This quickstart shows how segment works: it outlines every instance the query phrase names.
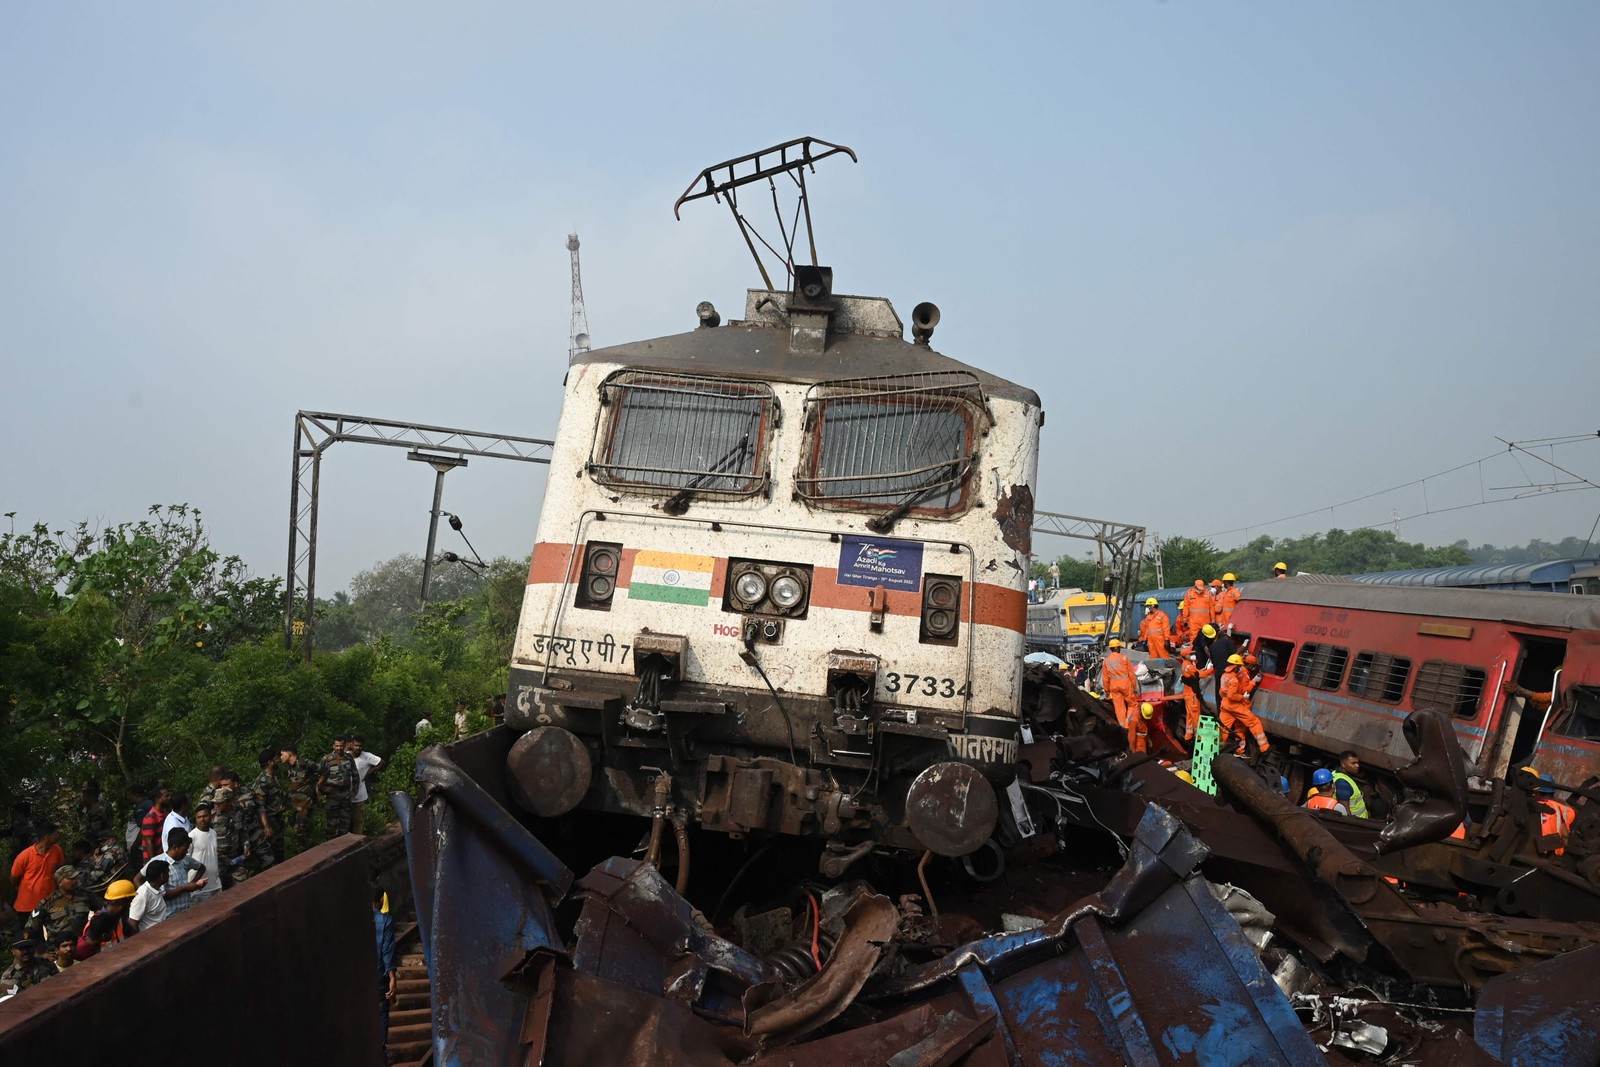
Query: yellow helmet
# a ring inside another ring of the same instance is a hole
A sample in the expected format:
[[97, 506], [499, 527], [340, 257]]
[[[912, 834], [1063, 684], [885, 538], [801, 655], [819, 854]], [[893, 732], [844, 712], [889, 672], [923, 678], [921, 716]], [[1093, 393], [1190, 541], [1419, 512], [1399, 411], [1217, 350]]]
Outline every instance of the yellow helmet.
[[1192, 785], [1194, 781], [1192, 774], [1186, 770], [1180, 769], [1174, 772], [1176, 777]]
[[1287, 571], [1287, 567], [1286, 563], [1280, 561], [1275, 564], [1273, 569], [1276, 571]]
[[1140, 713], [1143, 719], [1149, 719], [1153, 717], [1154, 709], [1151, 703], [1145, 702], [1140, 704]]
[[1244, 660], [1242, 656], [1236, 653], [1229, 656], [1227, 662], [1231, 665], [1241, 666], [1244, 664]]
[[1210, 624], [1204, 624], [1201, 629], [1201, 633], [1208, 638], [1215, 638], [1217, 635], [1217, 630]]
[[1230, 572], [1223, 575], [1222, 580], [1225, 582], [1237, 581], [1235, 574]]
[[136, 893], [135, 887], [131, 881], [126, 879], [119, 879], [111, 883], [105, 891], [104, 898], [108, 901], [122, 900], [132, 898]]
[[1156, 597], [1148, 597], [1145, 602], [1145, 606], [1158, 606], [1159, 602]]
[[1122, 642], [1117, 638], [1111, 638], [1108, 642], [1108, 648], [1113, 649], [1117, 649], [1121, 647]]

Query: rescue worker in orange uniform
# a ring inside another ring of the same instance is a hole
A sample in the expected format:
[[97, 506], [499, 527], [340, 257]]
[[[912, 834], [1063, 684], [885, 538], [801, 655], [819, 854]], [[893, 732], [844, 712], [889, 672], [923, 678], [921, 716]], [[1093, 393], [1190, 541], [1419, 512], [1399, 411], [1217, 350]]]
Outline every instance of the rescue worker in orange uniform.
[[1159, 608], [1159, 603], [1155, 597], [1148, 597], [1145, 603], [1146, 613], [1140, 624], [1139, 639], [1144, 642], [1151, 657], [1157, 659], [1168, 659], [1171, 654], [1168, 644], [1170, 637], [1170, 621], [1166, 613]]
[[1199, 669], [1193, 659], [1185, 659], [1182, 675], [1182, 684], [1185, 707], [1185, 728], [1184, 741], [1193, 742], [1198, 726], [1203, 704], [1201, 696], [1203, 679], [1213, 674], [1212, 668], [1208, 666], [1203, 670]]
[[1224, 625], [1219, 616], [1220, 606], [1220, 596], [1223, 590], [1221, 578], [1211, 580], [1207, 588], [1207, 592], [1210, 598], [1212, 611], [1212, 622], [1220, 630]]
[[1287, 565], [1283, 562], [1279, 562], [1274, 565], [1274, 579], [1280, 579], [1287, 578]]
[[1553, 851], [1555, 855], [1562, 855], [1576, 814], [1575, 809], [1569, 805], [1554, 799], [1555, 783], [1550, 775], [1537, 772], [1531, 767], [1526, 767], [1522, 770], [1529, 775], [1536, 776], [1539, 783], [1535, 805], [1539, 812], [1540, 820], [1541, 850], [1554, 845]]
[[1245, 691], [1244, 672], [1244, 661], [1242, 656], [1235, 654], [1230, 656], [1221, 683], [1221, 704], [1219, 712], [1219, 722], [1224, 735], [1232, 734], [1236, 725], [1242, 729], [1235, 752], [1236, 756], [1246, 754], [1246, 746], [1242, 731], [1247, 731], [1255, 740], [1260, 753], [1265, 754], [1271, 747], [1260, 721], [1253, 711]]
[[1128, 748], [1129, 753], [1145, 753], [1150, 751], [1149, 726], [1154, 714], [1154, 706], [1146, 701], [1140, 704], [1138, 713], [1130, 716], [1127, 722]]
[[1201, 627], [1212, 622], [1212, 612], [1210, 595], [1202, 579], [1196, 579], [1192, 588], [1186, 592], [1180, 605], [1179, 622], [1180, 638], [1185, 641], [1192, 639], [1200, 631]]
[[1307, 800], [1303, 806], [1307, 809], [1336, 811], [1341, 814], [1348, 814], [1346, 807], [1338, 801], [1334, 794], [1332, 773], [1324, 768], [1314, 772], [1312, 778], [1312, 788], [1308, 791]]
[[1258, 658], [1253, 654], [1245, 654], [1243, 671], [1245, 688], [1244, 695], [1248, 698], [1252, 698], [1254, 692], [1260, 685], [1262, 673], [1259, 664]]
[[1232, 572], [1222, 575], [1223, 589], [1215, 596], [1215, 626], [1225, 629], [1229, 624], [1242, 594], [1236, 586], [1236, 576]]
[[1109, 650], [1102, 663], [1102, 684], [1106, 697], [1112, 701], [1120, 725], [1126, 728], [1129, 724], [1130, 713], [1137, 697], [1137, 692], [1133, 664], [1121, 651], [1121, 640], [1113, 637], [1108, 643]]

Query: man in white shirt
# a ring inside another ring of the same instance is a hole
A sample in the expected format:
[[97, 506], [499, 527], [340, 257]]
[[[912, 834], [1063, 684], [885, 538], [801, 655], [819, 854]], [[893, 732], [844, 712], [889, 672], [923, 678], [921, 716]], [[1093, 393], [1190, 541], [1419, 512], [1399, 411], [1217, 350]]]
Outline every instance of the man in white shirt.
[[423, 718], [419, 719], [415, 726], [415, 735], [419, 737], [425, 732], [433, 727], [431, 721], [428, 717], [424, 716]]
[[196, 901], [206, 899], [222, 888], [219, 873], [216, 833], [211, 828], [213, 809], [210, 802], [202, 802], [194, 812], [194, 828], [190, 833], [189, 858], [202, 867], [200, 878], [204, 880], [201, 888], [195, 891]]
[[168, 863], [163, 859], [157, 858], [150, 861], [145, 868], [146, 881], [139, 886], [130, 904], [128, 917], [142, 933], [154, 927], [167, 918], [168, 906], [164, 895], [168, 874]]
[[363, 834], [364, 816], [368, 795], [366, 780], [370, 773], [380, 773], [386, 764], [384, 760], [376, 755], [364, 751], [364, 737], [360, 734], [351, 734], [346, 747], [346, 752], [353, 764], [357, 778], [357, 787], [352, 805], [350, 833]]
[[187, 834], [192, 828], [192, 823], [189, 817], [189, 799], [186, 793], [180, 791], [173, 793], [169, 802], [169, 810], [164, 823], [161, 834], [161, 841], [166, 842], [170, 837], [171, 831], [175, 828], [182, 828]]
[[161, 861], [167, 864], [167, 883], [163, 890], [163, 896], [166, 901], [168, 919], [189, 907], [197, 899], [194, 895], [205, 887], [205, 872], [201, 863], [189, 856], [192, 839], [190, 834], [179, 828], [168, 835], [168, 849], [163, 855], [148, 861], [141, 873], [145, 879], [149, 879], [148, 871], [151, 865]]

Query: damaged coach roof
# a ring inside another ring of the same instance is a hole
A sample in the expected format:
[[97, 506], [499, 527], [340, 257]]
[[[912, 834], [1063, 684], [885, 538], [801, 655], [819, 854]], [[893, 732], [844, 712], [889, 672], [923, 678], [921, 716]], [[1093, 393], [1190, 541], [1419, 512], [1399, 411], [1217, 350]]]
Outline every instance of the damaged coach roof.
[[1577, 630], [1600, 630], [1600, 602], [1593, 598], [1554, 593], [1400, 586], [1377, 586], [1353, 582], [1307, 582], [1295, 578], [1244, 584], [1242, 600], [1260, 603], [1282, 603], [1322, 607], [1369, 609], [1404, 614], [1516, 622]]

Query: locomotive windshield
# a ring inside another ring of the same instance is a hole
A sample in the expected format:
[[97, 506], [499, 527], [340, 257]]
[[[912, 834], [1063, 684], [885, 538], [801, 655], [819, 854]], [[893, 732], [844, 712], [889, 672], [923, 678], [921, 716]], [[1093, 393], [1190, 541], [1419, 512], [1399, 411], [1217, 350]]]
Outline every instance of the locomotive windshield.
[[800, 497], [819, 506], [887, 508], [886, 520], [912, 511], [933, 516], [953, 514], [965, 504], [968, 479], [974, 464], [979, 421], [988, 419], [978, 384], [971, 374], [949, 372], [824, 383], [813, 388], [807, 400], [808, 451], [796, 484]]
[[751, 495], [766, 483], [764, 457], [774, 404], [771, 388], [762, 382], [626, 371], [612, 375], [602, 386], [602, 402], [610, 412], [601, 422], [588, 470], [601, 484], [673, 493], [672, 501], [684, 506], [693, 495]]

